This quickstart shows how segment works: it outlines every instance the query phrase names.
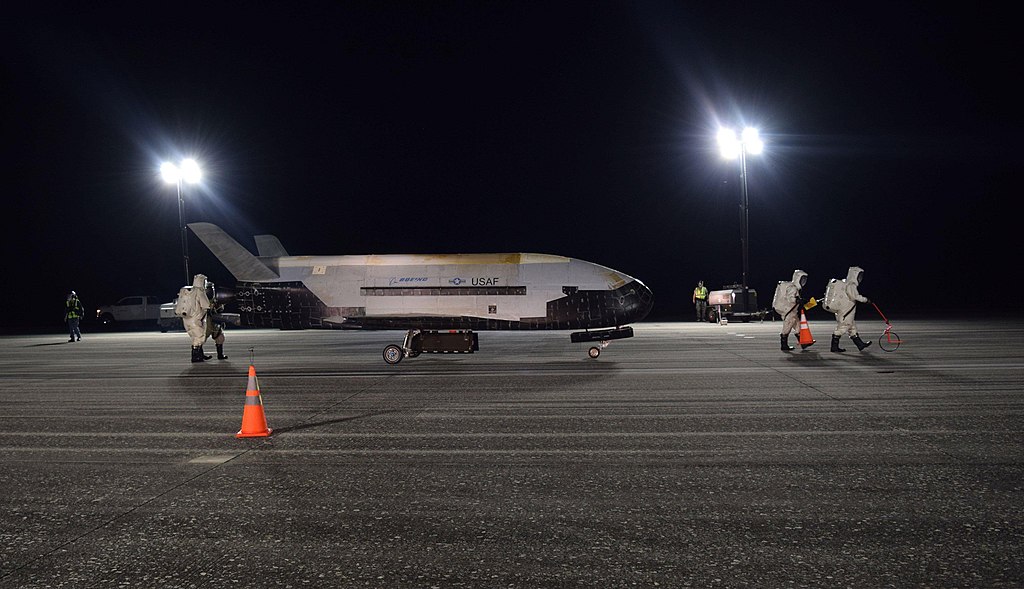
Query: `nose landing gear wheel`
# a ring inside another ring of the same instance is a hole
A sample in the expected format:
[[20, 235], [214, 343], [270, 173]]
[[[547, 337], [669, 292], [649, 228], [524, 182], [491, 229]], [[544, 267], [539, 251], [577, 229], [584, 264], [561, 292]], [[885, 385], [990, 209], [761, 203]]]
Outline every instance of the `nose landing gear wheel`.
[[385, 362], [390, 365], [398, 364], [402, 359], [404, 355], [404, 350], [396, 345], [392, 344], [385, 347], [383, 351], [383, 357]]
[[588, 353], [589, 357], [595, 359], [599, 357], [601, 353], [601, 349], [597, 346], [589, 348]]

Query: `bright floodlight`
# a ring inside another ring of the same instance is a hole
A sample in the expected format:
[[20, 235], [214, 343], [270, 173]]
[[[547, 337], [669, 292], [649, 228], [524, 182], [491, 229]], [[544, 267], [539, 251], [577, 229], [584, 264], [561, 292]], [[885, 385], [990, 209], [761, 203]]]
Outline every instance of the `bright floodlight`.
[[720, 147], [722, 156], [727, 159], [734, 159], [738, 157], [742, 148], [741, 142], [737, 139], [735, 132], [731, 129], [722, 127], [719, 130], [717, 137], [718, 143]]
[[193, 159], [189, 158], [182, 161], [181, 168], [181, 175], [184, 180], [189, 183], [196, 183], [200, 181], [201, 177], [201, 171], [197, 162]]
[[181, 173], [175, 165], [169, 162], [164, 162], [160, 168], [161, 174], [165, 182], [172, 184], [176, 184], [181, 178]]
[[760, 154], [763, 150], [764, 145], [763, 142], [759, 137], [757, 129], [746, 127], [742, 133], [742, 142], [747, 152], [755, 155]]

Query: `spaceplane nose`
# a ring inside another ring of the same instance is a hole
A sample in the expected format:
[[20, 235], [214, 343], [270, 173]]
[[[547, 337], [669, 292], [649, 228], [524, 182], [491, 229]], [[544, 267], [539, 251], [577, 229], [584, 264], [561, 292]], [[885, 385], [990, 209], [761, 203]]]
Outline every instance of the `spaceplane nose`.
[[622, 309], [625, 319], [624, 324], [641, 321], [648, 315], [653, 306], [653, 292], [644, 284], [639, 280], [635, 279], [622, 288], [623, 295], [620, 300], [622, 305]]

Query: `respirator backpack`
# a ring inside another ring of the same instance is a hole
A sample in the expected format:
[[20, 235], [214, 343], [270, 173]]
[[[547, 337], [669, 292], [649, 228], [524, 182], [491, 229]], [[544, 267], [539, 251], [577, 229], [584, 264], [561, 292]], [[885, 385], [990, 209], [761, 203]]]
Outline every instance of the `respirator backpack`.
[[787, 287], [792, 282], [783, 281], [779, 281], [774, 294], [772, 303], [772, 307], [780, 316], [785, 317], [786, 315], [791, 309], [793, 305], [787, 300], [785, 300], [785, 294]]
[[836, 313], [843, 309], [848, 303], [848, 296], [846, 290], [846, 279], [840, 280], [832, 278], [828, 283], [822, 304], [823, 308], [828, 312]]
[[182, 287], [179, 292], [175, 302], [174, 315], [178, 317], [183, 317], [194, 311], [195, 304], [194, 297], [191, 296], [191, 287]]

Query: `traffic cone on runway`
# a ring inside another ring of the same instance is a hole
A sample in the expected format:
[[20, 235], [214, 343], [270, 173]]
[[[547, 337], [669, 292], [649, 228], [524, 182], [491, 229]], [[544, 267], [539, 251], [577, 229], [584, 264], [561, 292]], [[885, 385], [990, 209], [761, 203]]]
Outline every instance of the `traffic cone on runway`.
[[801, 310], [801, 315], [799, 337], [799, 342], [803, 350], [815, 343], [815, 341], [812, 337], [806, 317], [805, 313]]
[[248, 382], [241, 428], [235, 438], [256, 437], [265, 437], [270, 435], [273, 430], [268, 428], [264, 412], [261, 395], [259, 389], [254, 366], [249, 365]]

